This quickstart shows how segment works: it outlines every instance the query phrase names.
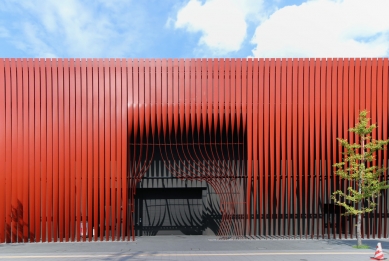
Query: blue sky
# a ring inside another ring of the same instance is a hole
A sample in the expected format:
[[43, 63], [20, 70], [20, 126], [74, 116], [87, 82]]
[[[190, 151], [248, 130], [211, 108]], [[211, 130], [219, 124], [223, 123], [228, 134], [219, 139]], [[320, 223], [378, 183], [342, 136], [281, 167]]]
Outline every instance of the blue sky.
[[0, 6], [0, 57], [123, 57], [136, 58], [235, 57], [389, 57], [389, 0], [195, 0], [65, 0], [2, 0]]

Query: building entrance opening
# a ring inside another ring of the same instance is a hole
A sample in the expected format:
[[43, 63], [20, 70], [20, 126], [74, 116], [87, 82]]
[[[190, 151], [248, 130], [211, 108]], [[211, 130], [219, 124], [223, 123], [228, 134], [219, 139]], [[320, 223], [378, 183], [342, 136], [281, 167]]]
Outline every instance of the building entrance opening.
[[153, 129], [147, 127], [146, 123], [137, 128], [133, 128], [129, 137], [128, 160], [129, 197], [130, 211], [130, 226], [134, 227], [133, 233], [137, 236], [172, 234], [213, 234], [222, 237], [236, 237], [243, 236], [245, 230], [244, 223], [246, 210], [244, 188], [247, 184], [246, 155], [246, 135], [242, 120], [223, 122], [212, 118], [211, 123], [200, 121], [190, 121], [171, 125]]

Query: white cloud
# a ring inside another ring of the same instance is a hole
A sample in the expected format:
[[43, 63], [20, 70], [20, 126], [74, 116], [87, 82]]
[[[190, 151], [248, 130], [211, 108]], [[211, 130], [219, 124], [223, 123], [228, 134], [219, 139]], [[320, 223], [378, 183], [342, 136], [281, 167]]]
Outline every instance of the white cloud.
[[94, 2], [70, 0], [65, 1], [49, 0], [42, 1], [38, 4], [34, 1], [7, 1], [3, 11], [16, 15], [19, 18], [12, 23], [12, 35], [11, 40], [19, 49], [27, 51], [38, 57], [56, 56], [65, 57], [122, 57], [127, 52], [137, 35], [136, 26], [138, 16], [131, 7], [131, 2], [127, 1], [115, 1], [114, 5], [111, 1], [106, 1]]
[[[194, 33], [200, 32], [201, 36], [199, 41], [199, 45], [211, 50], [217, 54], [225, 54], [229, 52], [238, 51], [246, 37], [248, 24], [247, 23], [248, 20], [260, 20], [260, 12], [262, 8], [263, 0], [208, 0], [203, 3], [198, 0], [190, 0], [187, 4], [178, 11], [175, 21], [175, 28], [185, 29], [189, 32]], [[167, 24], [172, 23], [169, 19]]]
[[312, 0], [297, 6], [287, 6], [276, 11], [265, 21], [258, 26], [251, 41], [256, 45], [252, 53], [256, 57], [368, 57], [385, 56], [389, 55], [389, 0], [346, 0], [342, 1], [326, 0]]

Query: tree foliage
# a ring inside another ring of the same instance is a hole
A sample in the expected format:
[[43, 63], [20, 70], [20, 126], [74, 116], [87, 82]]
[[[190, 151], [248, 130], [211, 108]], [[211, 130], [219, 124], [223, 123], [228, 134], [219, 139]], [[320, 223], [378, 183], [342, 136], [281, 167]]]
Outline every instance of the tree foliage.
[[359, 122], [352, 128], [349, 131], [358, 135], [360, 143], [351, 144], [345, 139], [337, 139], [345, 150], [344, 154], [344, 161], [333, 165], [336, 169], [336, 175], [343, 179], [348, 180], [357, 186], [349, 186], [345, 194], [342, 190], [337, 190], [332, 194], [332, 198], [338, 206], [344, 207], [345, 211], [345, 215], [359, 215], [371, 212], [375, 210], [377, 206], [376, 198], [380, 196], [381, 190], [389, 188], [387, 181], [382, 179], [383, 173], [387, 170], [382, 166], [378, 166], [374, 165], [375, 157], [377, 151], [386, 149], [389, 140], [372, 140], [371, 133], [378, 127], [374, 124], [369, 126], [370, 119], [366, 117], [368, 112], [365, 110], [359, 114]]

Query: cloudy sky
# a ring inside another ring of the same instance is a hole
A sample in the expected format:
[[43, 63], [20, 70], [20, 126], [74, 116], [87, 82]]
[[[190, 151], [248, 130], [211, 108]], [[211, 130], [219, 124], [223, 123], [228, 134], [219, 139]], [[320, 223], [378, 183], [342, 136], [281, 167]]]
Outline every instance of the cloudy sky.
[[389, 0], [205, 0], [30, 0], [2, 0], [0, 6], [0, 57], [141, 57], [148, 58], [215, 57], [389, 57]]

